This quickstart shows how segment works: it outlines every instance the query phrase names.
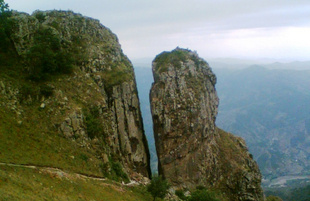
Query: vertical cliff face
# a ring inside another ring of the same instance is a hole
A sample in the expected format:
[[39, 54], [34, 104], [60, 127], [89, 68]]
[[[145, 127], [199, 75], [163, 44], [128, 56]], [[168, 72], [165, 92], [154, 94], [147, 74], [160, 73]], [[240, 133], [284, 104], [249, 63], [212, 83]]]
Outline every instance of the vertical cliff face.
[[215, 123], [219, 101], [215, 89], [216, 78], [207, 63], [194, 52], [187, 50], [178, 48], [170, 52], [163, 52], [154, 59], [153, 64], [153, 73], [155, 82], [153, 83], [150, 95], [151, 108], [154, 125], [154, 133], [159, 161], [159, 173], [171, 182], [176, 188], [188, 188], [192, 189], [199, 185], [203, 185], [209, 188], [217, 188], [224, 192], [228, 196], [230, 200], [263, 200], [263, 194], [260, 186], [261, 176], [258, 167], [251, 157], [247, 149], [243, 140], [216, 128]]
[[[207, 64], [199, 59], [195, 53], [179, 49], [169, 53], [164, 53], [154, 59], [153, 66], [153, 71], [155, 83], [153, 84], [150, 95], [155, 137], [157, 145], [157, 152], [160, 158], [159, 172], [176, 183], [184, 184], [188, 182], [189, 184], [193, 181], [203, 179], [200, 175], [191, 174], [196, 170], [189, 170], [192, 168], [199, 168], [193, 164], [179, 163], [180, 159], [192, 162], [192, 157], [187, 153], [200, 153], [199, 148], [206, 148], [205, 152], [211, 152], [211, 146], [204, 147], [200, 144], [207, 140], [211, 144], [215, 144], [215, 118], [217, 111], [218, 100], [214, 86], [216, 81], [216, 77], [211, 71]], [[213, 163], [213, 158], [205, 158], [211, 163]], [[183, 174], [180, 172], [188, 172], [188, 176]]]
[[[25, 111], [29, 104], [37, 104], [41, 106], [42, 111], [48, 111], [46, 117], [50, 123], [50, 127], [54, 128], [65, 137], [72, 140], [80, 146], [95, 150], [97, 159], [102, 161], [101, 169], [105, 173], [111, 171], [113, 164], [120, 163], [124, 170], [129, 176], [139, 173], [146, 177], [150, 177], [149, 151], [143, 127], [133, 68], [131, 63], [123, 53], [117, 38], [109, 29], [101, 25], [99, 21], [72, 12], [58, 11], [50, 11], [44, 12], [38, 11], [31, 15], [18, 13], [14, 13], [11, 18], [12, 28], [11, 40], [18, 55], [25, 62], [25, 72], [33, 72], [35, 61], [29, 59], [32, 48], [41, 43], [45, 36], [39, 33], [49, 33], [54, 41], [60, 41], [57, 48], [69, 55], [66, 59], [74, 59], [74, 68], [71, 74], [50, 79], [44, 82], [44, 86], [48, 86], [53, 95], [45, 96], [23, 93], [23, 101], [17, 98], [15, 103], [22, 113], [17, 117], [21, 122], [26, 121], [28, 115]], [[19, 85], [10, 87], [22, 89]], [[3, 80], [4, 85], [9, 83]]]

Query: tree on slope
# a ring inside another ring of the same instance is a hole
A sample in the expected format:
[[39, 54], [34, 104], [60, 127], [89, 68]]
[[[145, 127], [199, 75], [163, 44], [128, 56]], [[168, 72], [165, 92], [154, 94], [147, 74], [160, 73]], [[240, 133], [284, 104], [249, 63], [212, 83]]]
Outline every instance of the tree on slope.
[[0, 0], [0, 51], [3, 50], [7, 50], [3, 48], [7, 48], [9, 39], [8, 34], [8, 30], [9, 22], [8, 18], [11, 14], [11, 10], [10, 12], [9, 8], [8, 4], [3, 1], [5, 0]]
[[148, 185], [147, 189], [152, 195], [154, 199], [154, 201], [157, 197], [163, 199], [166, 195], [170, 186], [168, 182], [160, 176], [153, 176], [153, 177], [150, 184]]
[[7, 6], [9, 5], [5, 3], [4, 0], [0, 0], [0, 12], [1, 14], [7, 11], [8, 11], [9, 6]]

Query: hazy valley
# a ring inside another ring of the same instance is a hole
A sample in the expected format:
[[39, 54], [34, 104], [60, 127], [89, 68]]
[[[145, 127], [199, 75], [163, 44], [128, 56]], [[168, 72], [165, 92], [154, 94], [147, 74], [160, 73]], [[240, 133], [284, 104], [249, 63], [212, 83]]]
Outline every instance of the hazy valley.
[[[195, 196], [211, 196], [214, 201], [254, 200], [265, 201], [263, 186], [267, 195], [279, 195], [287, 201], [307, 198], [295, 197], [294, 193], [306, 191], [310, 172], [309, 158], [310, 154], [310, 121], [308, 104], [310, 100], [309, 62], [273, 63], [264, 62], [257, 65], [250, 65], [252, 61], [233, 59], [222, 59], [210, 60], [211, 65], [195, 51], [178, 47], [171, 51], [165, 51], [155, 56], [153, 63], [135, 67], [124, 53], [116, 35], [97, 20], [71, 11], [36, 11], [32, 14], [6, 11], [7, 7], [1, 0], [0, 40], [0, 199], [7, 200], [115, 200], [163, 200], [179, 200], [195, 201]], [[158, 177], [168, 183], [163, 195], [155, 195], [151, 187]], [[299, 191], [291, 189], [300, 187]]]

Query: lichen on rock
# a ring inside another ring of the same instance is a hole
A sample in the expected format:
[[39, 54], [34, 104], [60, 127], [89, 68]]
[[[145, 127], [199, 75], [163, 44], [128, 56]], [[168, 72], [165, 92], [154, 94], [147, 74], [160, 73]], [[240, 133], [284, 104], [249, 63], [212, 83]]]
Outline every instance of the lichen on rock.
[[216, 77], [206, 61], [199, 57], [197, 53], [186, 49], [177, 48], [170, 52], [164, 52], [160, 54], [154, 59], [152, 68], [154, 77], [154, 82], [150, 94], [151, 109], [154, 126], [154, 133], [159, 163], [159, 173], [171, 182], [175, 188], [192, 189], [200, 185], [213, 189], [219, 189], [227, 195], [230, 200], [263, 200], [264, 198], [260, 184], [261, 180], [261, 176], [257, 165], [250, 155], [243, 140], [235, 137], [217, 128], [215, 124], [219, 101], [215, 88], [216, 81]]

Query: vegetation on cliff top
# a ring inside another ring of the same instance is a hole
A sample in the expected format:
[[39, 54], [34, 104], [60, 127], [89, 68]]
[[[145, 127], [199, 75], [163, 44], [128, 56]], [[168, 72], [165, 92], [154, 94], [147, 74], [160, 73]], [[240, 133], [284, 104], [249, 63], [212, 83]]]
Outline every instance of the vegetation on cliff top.
[[[66, 16], [67, 12], [72, 22], [78, 27], [83, 24], [85, 20], [83, 16], [72, 12], [54, 11], [49, 11], [45, 12], [39, 11], [34, 12], [32, 16], [26, 17], [32, 27], [29, 32], [23, 33], [27, 35], [20, 35], [21, 23], [19, 17], [24, 20], [26, 14], [13, 13], [8, 9], [8, 5], [2, 1], [1, 5], [0, 34], [0, 57], [3, 64], [7, 64], [10, 69], [14, 64], [10, 60], [14, 55], [14, 61], [19, 60], [19, 66], [18, 71], [23, 74], [26, 79], [40, 83], [52, 80], [59, 75], [72, 73], [78, 67], [84, 66], [90, 63], [98, 62], [98, 55], [93, 55], [89, 58], [90, 55], [88, 46], [93, 45], [94, 42], [105, 43], [100, 50], [100, 54], [106, 55], [105, 62], [100, 64], [101, 71], [104, 72], [102, 76], [106, 83], [105, 88], [109, 90], [116, 85], [119, 85], [134, 78], [132, 71], [132, 65], [126, 56], [115, 47], [117, 40], [116, 36], [111, 33], [108, 29], [105, 37], [111, 37], [116, 40], [106, 39], [103, 41], [96, 41], [90, 42], [90, 39], [85, 36], [87, 33], [81, 34], [77, 27], [68, 37], [62, 28], [62, 18], [57, 15]], [[16, 48], [14, 43], [22, 43], [21, 47]], [[33, 21], [38, 21], [38, 25]], [[48, 19], [47, 15], [51, 16]]]
[[192, 52], [191, 50], [177, 47], [177, 48], [173, 50], [170, 52], [165, 51], [156, 56], [153, 62], [156, 62], [157, 71], [161, 73], [167, 71], [170, 65], [174, 66], [176, 68], [180, 69], [182, 65], [181, 61], [182, 62], [184, 63], [188, 60], [191, 60], [195, 62], [195, 63], [198, 68], [198, 65], [204, 62], [198, 56], [196, 52]]

